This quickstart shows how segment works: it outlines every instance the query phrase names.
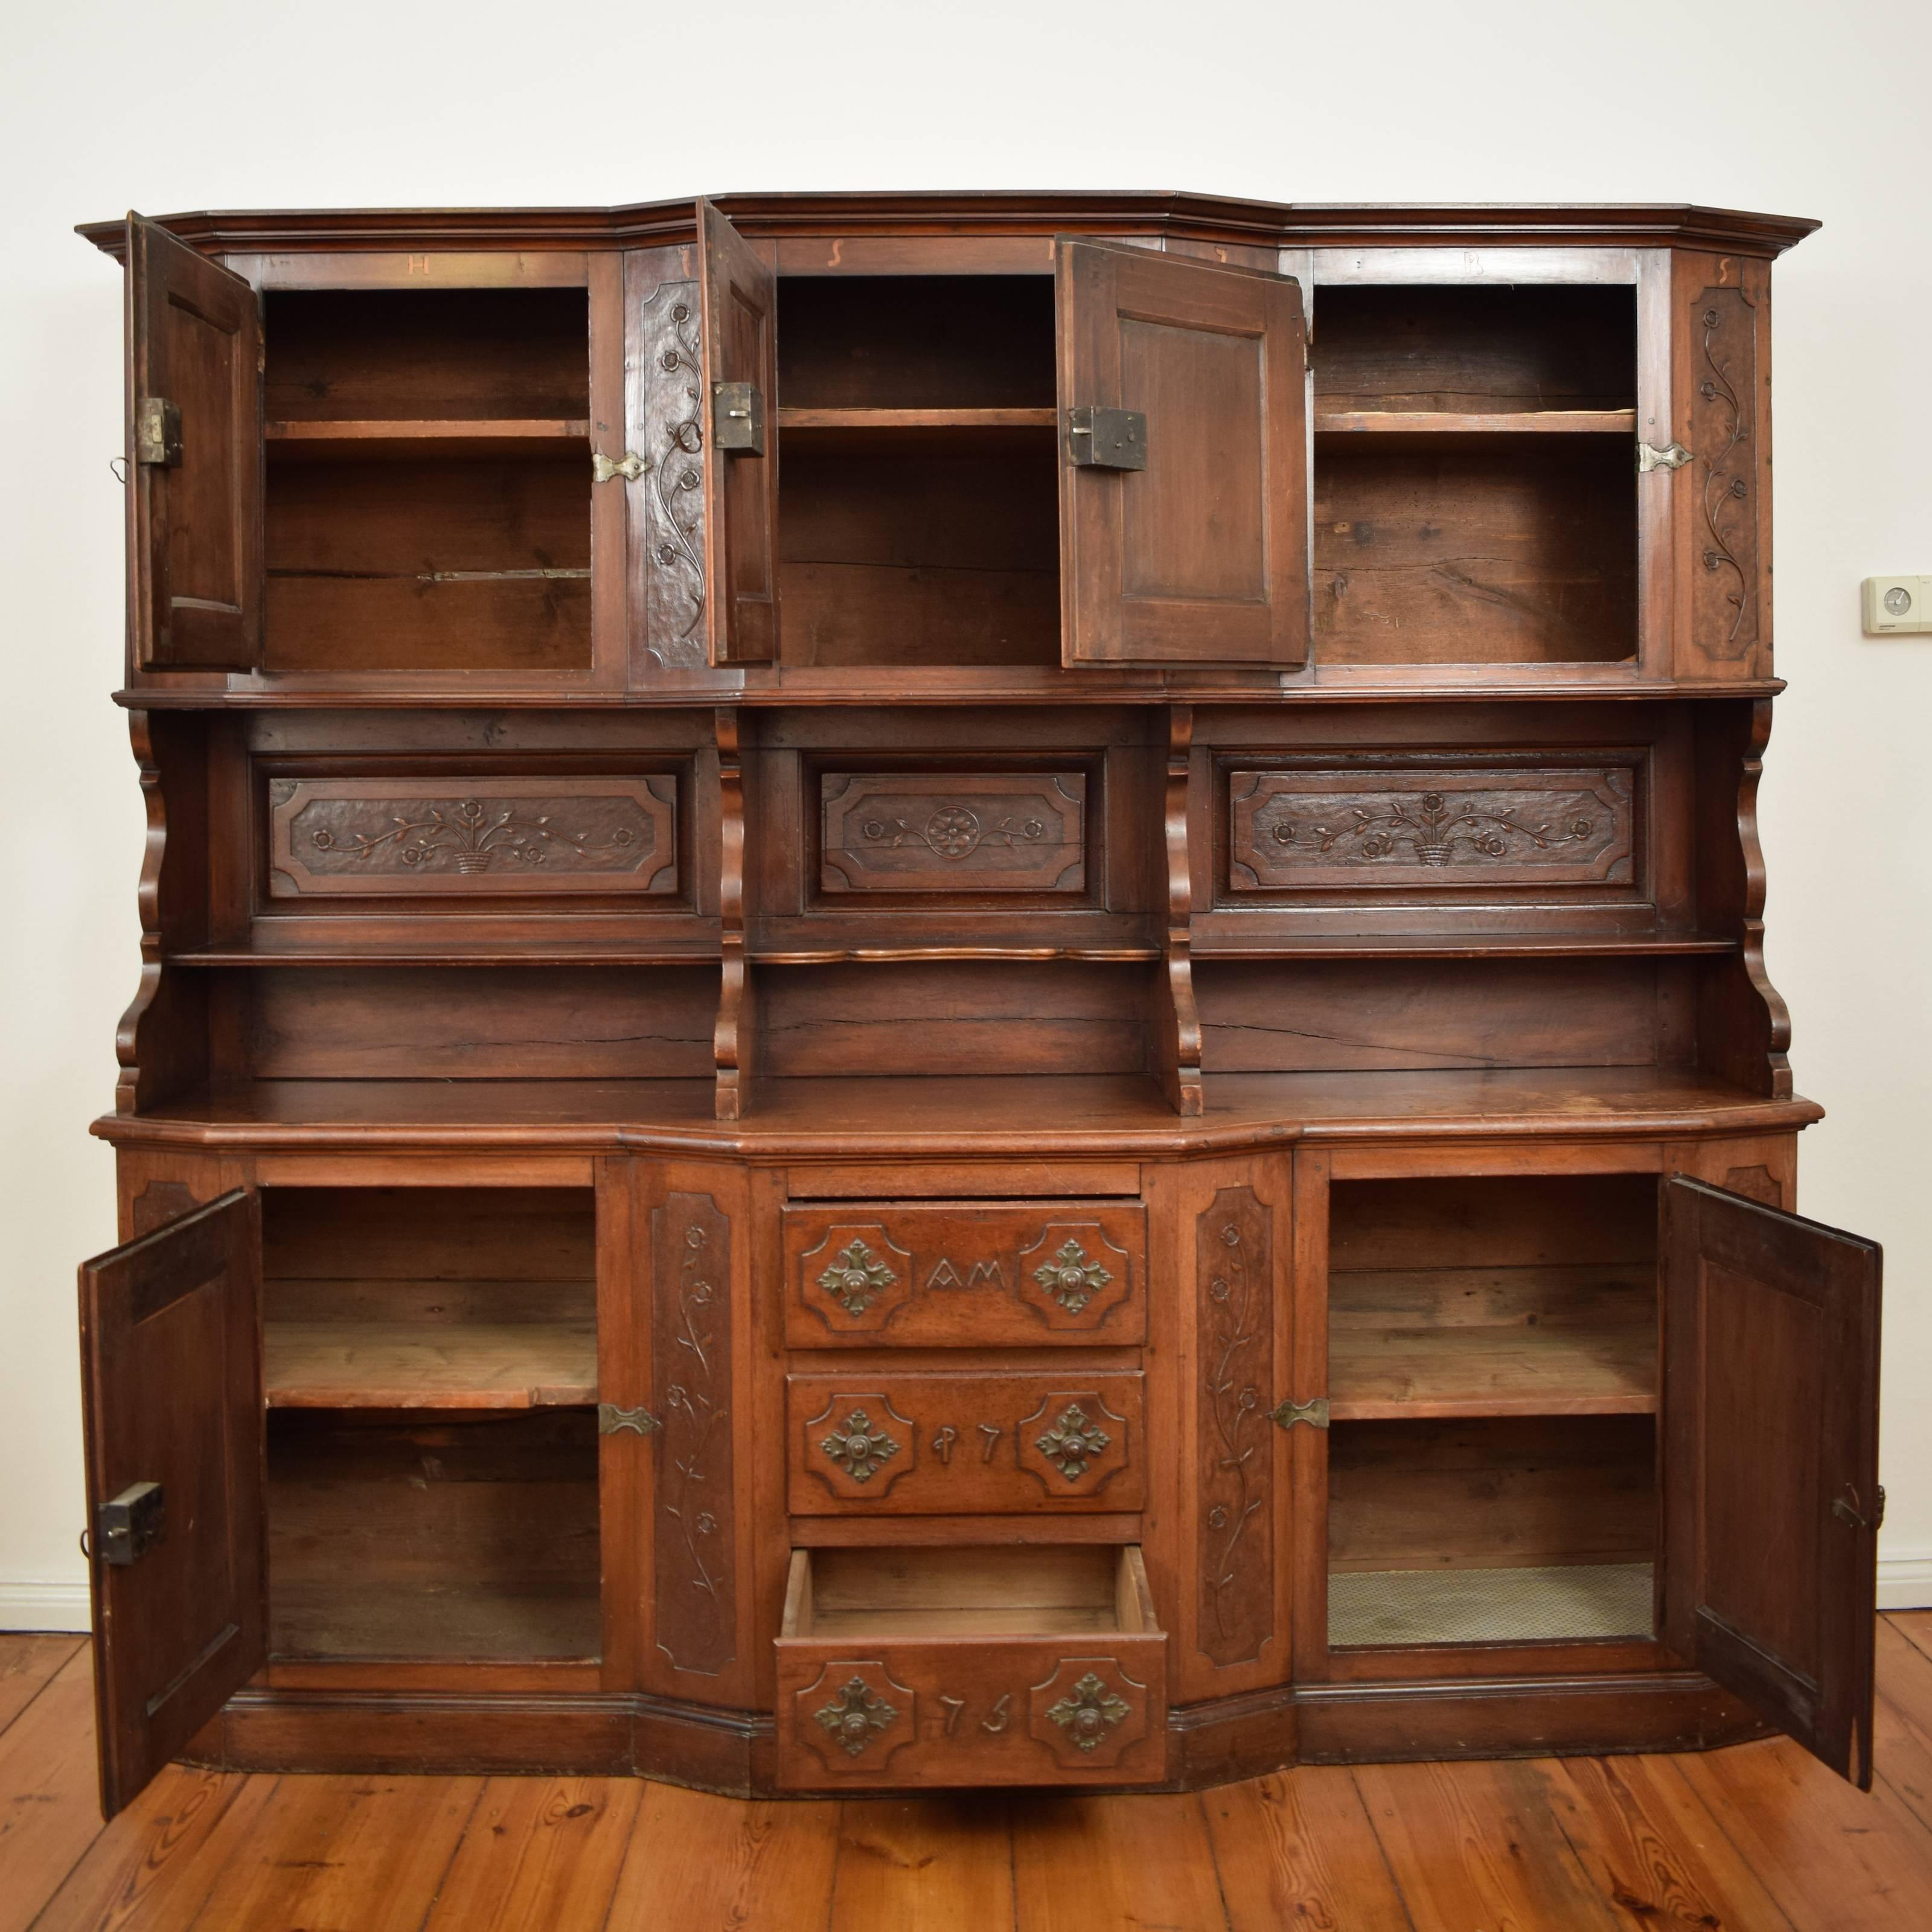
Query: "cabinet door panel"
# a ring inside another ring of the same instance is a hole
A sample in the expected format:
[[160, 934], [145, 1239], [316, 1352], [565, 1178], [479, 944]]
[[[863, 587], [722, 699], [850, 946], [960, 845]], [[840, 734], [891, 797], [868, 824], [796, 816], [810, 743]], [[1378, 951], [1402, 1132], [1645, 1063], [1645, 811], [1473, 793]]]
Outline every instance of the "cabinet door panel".
[[[700, 200], [698, 220], [704, 390], [700, 433], [708, 448], [702, 471], [707, 605], [706, 622], [711, 662], [718, 664], [767, 662], [776, 655], [778, 628], [776, 581], [778, 480], [775, 275], [715, 206]], [[749, 384], [762, 410], [763, 434], [756, 447], [725, 446], [719, 442], [721, 388]]]
[[[1060, 409], [1063, 642], [1066, 662], [1300, 664], [1307, 656], [1310, 616], [1308, 530], [1306, 328], [1299, 285], [1261, 271], [1228, 268], [1135, 247], [1061, 239], [1057, 248]], [[1146, 419], [1140, 469], [1082, 461], [1084, 411], [1133, 411]]]
[[154, 224], [130, 214], [127, 239], [130, 628], [140, 668], [250, 669], [260, 661], [262, 601], [262, 464], [260, 396], [261, 330], [258, 299], [248, 284]]
[[104, 1815], [121, 1810], [266, 1660], [263, 1450], [260, 1346], [260, 1197], [240, 1189], [81, 1266], [80, 1284], [99, 1744]]
[[1877, 1522], [1877, 1384], [1880, 1254], [1874, 1244], [1679, 1175], [1664, 1184], [1661, 1237], [1665, 1321], [1664, 1522], [1660, 1630], [1666, 1642], [1843, 1774], [1870, 1788]]

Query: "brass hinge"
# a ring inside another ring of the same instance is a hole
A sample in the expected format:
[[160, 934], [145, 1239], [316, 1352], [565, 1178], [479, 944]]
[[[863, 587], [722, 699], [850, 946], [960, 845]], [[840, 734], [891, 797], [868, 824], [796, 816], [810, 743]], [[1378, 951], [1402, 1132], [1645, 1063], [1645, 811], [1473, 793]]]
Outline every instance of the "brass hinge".
[[627, 1430], [646, 1437], [662, 1429], [662, 1420], [644, 1406], [627, 1409], [608, 1403], [598, 1405], [598, 1429], [599, 1434], [612, 1435]]
[[1285, 1400], [1272, 1411], [1272, 1420], [1283, 1430], [1291, 1429], [1298, 1424], [1305, 1424], [1316, 1429], [1326, 1430], [1329, 1427], [1329, 1402], [1328, 1398], [1316, 1398], [1305, 1402]]
[[627, 451], [621, 459], [614, 459], [601, 453], [592, 453], [593, 482], [603, 483], [620, 476], [627, 481], [637, 480], [650, 467], [647, 462], [640, 455]]
[[1147, 466], [1147, 421], [1144, 412], [1085, 404], [1070, 408], [1070, 448], [1074, 466], [1121, 470], [1144, 470]]
[[713, 386], [714, 400], [713, 443], [718, 449], [763, 456], [765, 452], [764, 398], [755, 385], [747, 382], [718, 382]]
[[100, 1506], [96, 1515], [93, 1540], [94, 1552], [104, 1562], [118, 1568], [132, 1564], [166, 1540], [166, 1525], [164, 1492], [162, 1486], [151, 1480], [133, 1484]]
[[1676, 440], [1664, 448], [1659, 448], [1640, 440], [1636, 446], [1636, 465], [1639, 473], [1646, 473], [1658, 469], [1676, 470], [1690, 460], [1693, 453]]
[[162, 398], [142, 398], [137, 400], [135, 415], [135, 460], [144, 466], [173, 466], [181, 461], [182, 446], [181, 415], [178, 406]]
[[1882, 1526], [1886, 1511], [1886, 1492], [1882, 1485], [1876, 1490], [1876, 1507], [1869, 1520], [1859, 1511], [1858, 1492], [1854, 1486], [1846, 1485], [1846, 1494], [1834, 1500], [1831, 1506], [1832, 1514], [1852, 1528], [1870, 1529], [1875, 1532]]

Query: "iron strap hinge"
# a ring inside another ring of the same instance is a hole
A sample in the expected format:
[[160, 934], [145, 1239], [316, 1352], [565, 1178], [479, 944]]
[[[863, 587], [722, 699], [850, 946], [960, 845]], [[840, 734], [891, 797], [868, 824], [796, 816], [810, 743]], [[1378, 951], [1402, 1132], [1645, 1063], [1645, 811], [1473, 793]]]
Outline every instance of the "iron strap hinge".
[[134, 453], [136, 463], [142, 466], [173, 466], [181, 463], [182, 450], [182, 419], [178, 406], [163, 398], [143, 397], [136, 400], [134, 424]]
[[638, 479], [650, 466], [644, 458], [628, 450], [621, 459], [614, 459], [601, 453], [592, 453], [593, 481], [600, 484], [620, 477], [628, 482]]
[[646, 1437], [662, 1430], [662, 1421], [644, 1406], [627, 1409], [613, 1404], [600, 1402], [597, 1408], [598, 1433], [610, 1436], [627, 1430]]
[[1285, 1399], [1272, 1412], [1272, 1420], [1279, 1426], [1286, 1430], [1300, 1423], [1325, 1431], [1330, 1426], [1328, 1399], [1316, 1398], [1304, 1402]]
[[1145, 470], [1148, 460], [1147, 419], [1144, 412], [1094, 405], [1072, 406], [1069, 411], [1069, 448], [1074, 466], [1121, 470]]
[[1639, 473], [1646, 473], [1658, 469], [1676, 470], [1690, 460], [1693, 453], [1676, 440], [1661, 449], [1640, 440], [1636, 446], [1636, 466]]
[[1847, 1484], [1845, 1495], [1834, 1499], [1831, 1506], [1832, 1514], [1850, 1527], [1876, 1531], [1883, 1525], [1886, 1511], [1886, 1492], [1882, 1484], [1876, 1489], [1876, 1506], [1869, 1520], [1860, 1512], [1857, 1490]]

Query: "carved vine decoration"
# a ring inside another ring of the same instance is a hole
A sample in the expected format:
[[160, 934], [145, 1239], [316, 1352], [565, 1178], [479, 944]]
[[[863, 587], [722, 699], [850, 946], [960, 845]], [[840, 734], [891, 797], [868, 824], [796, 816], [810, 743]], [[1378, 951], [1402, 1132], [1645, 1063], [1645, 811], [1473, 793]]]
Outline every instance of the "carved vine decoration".
[[728, 1420], [728, 1409], [716, 1400], [717, 1368], [710, 1321], [721, 1293], [706, 1268], [707, 1231], [695, 1222], [687, 1226], [682, 1238], [685, 1252], [680, 1270], [676, 1302], [676, 1345], [684, 1357], [683, 1376], [666, 1389], [666, 1406], [673, 1419], [682, 1417], [686, 1426], [674, 1434], [671, 1460], [680, 1480], [675, 1501], [666, 1497], [663, 1512], [676, 1522], [692, 1574], [690, 1581], [705, 1604], [713, 1641], [722, 1636], [722, 1579], [710, 1559], [709, 1549], [720, 1527], [712, 1510], [688, 1506], [694, 1492], [701, 1497], [708, 1480], [706, 1467], [713, 1436]]
[[941, 860], [954, 862], [962, 861], [982, 847], [1003, 847], [1012, 850], [1038, 843], [1047, 836], [1046, 822], [1036, 818], [1017, 822], [1011, 814], [1002, 818], [995, 826], [987, 827], [978, 814], [962, 802], [942, 803], [920, 826], [914, 826], [904, 817], [874, 815], [860, 820], [857, 828], [863, 843], [892, 849], [918, 844]]
[[1108, 1432], [1091, 1422], [1078, 1404], [1070, 1404], [1048, 1430], [1036, 1438], [1035, 1445], [1052, 1465], [1070, 1481], [1078, 1481], [1087, 1472], [1090, 1461], [1100, 1455], [1113, 1440]]
[[560, 848], [580, 856], [614, 849], [620, 851], [636, 844], [637, 834], [628, 827], [616, 827], [608, 840], [593, 846], [588, 832], [572, 832], [554, 827], [549, 814], [526, 820], [518, 818], [514, 808], [506, 808], [492, 815], [478, 800], [465, 799], [447, 811], [431, 806], [418, 820], [393, 817], [389, 830], [373, 837], [361, 832], [341, 837], [328, 826], [316, 827], [308, 836], [314, 848], [358, 861], [366, 860], [393, 843], [405, 865], [429, 868], [447, 854], [460, 873], [484, 873], [500, 856], [525, 865], [542, 865], [548, 856], [546, 846]]
[[1460, 839], [1471, 857], [1495, 861], [1510, 855], [1512, 839], [1525, 841], [1539, 850], [1589, 839], [1597, 830], [1593, 819], [1579, 814], [1563, 822], [1529, 825], [1508, 814], [1459, 810], [1440, 792], [1429, 792], [1416, 799], [1391, 800], [1378, 809], [1348, 807], [1347, 820], [1333, 824], [1316, 823], [1304, 826], [1292, 818], [1279, 818], [1270, 826], [1268, 836], [1280, 845], [1289, 846], [1306, 838], [1325, 854], [1344, 842], [1352, 844], [1357, 856], [1370, 861], [1389, 858], [1401, 844], [1413, 850], [1417, 862], [1427, 867], [1449, 865]]
[[668, 668], [698, 668], [706, 660], [701, 625], [705, 614], [704, 388], [697, 284], [681, 280], [661, 284], [642, 306], [646, 543], [647, 560], [646, 644], [653, 659]]
[[1246, 1248], [1246, 1236], [1236, 1215], [1222, 1217], [1215, 1234], [1221, 1263], [1205, 1285], [1210, 1312], [1202, 1389], [1214, 1433], [1211, 1485], [1204, 1497], [1205, 1534], [1214, 1554], [1204, 1576], [1217, 1630], [1224, 1638], [1231, 1635], [1227, 1594], [1238, 1577], [1243, 1544], [1253, 1517], [1264, 1507], [1265, 1497], [1256, 1475], [1256, 1458], [1267, 1442], [1267, 1408], [1258, 1383], [1242, 1378], [1266, 1337], [1261, 1320], [1262, 1295]]
[[1081, 1751], [1089, 1754], [1105, 1740], [1108, 1732], [1131, 1715], [1131, 1706], [1109, 1688], [1097, 1675], [1090, 1671], [1077, 1681], [1068, 1694], [1047, 1708], [1046, 1716], [1064, 1731]]
[[874, 1692], [862, 1677], [854, 1676], [833, 1695], [832, 1700], [813, 1713], [815, 1720], [836, 1738], [849, 1756], [862, 1755], [876, 1734], [890, 1727], [898, 1714], [896, 1708]]
[[1706, 372], [1698, 384], [1699, 395], [1718, 414], [1718, 433], [1725, 438], [1723, 446], [1708, 461], [1701, 503], [1706, 535], [1702, 559], [1705, 570], [1715, 575], [1727, 573], [1736, 579], [1736, 588], [1724, 591], [1724, 602], [1734, 614], [1725, 641], [1736, 644], [1747, 617], [1751, 581], [1739, 551], [1753, 548], [1748, 457], [1738, 454], [1750, 439], [1750, 419], [1735, 378], [1732, 349], [1725, 338], [1726, 316], [1708, 297], [1700, 312], [1701, 345]]

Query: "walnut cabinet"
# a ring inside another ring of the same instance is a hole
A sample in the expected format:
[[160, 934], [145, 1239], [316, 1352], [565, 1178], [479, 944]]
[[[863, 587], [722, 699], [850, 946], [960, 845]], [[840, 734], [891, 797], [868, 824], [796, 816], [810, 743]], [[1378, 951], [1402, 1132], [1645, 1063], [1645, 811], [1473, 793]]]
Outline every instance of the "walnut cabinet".
[[84, 230], [127, 270], [129, 715], [148, 815], [140, 990], [121, 1027], [114, 1112], [123, 1244], [80, 1272], [104, 1801], [111, 1812], [171, 1757], [254, 1768], [632, 1770], [730, 1792], [1201, 1785], [1298, 1761], [1714, 1746], [1778, 1727], [1861, 1783], [1870, 1777], [1879, 1261], [1872, 1244], [1799, 1218], [1786, 1012], [1765, 976], [1755, 791], [1771, 721], [1769, 266], [1811, 224], [1692, 207], [1356, 209], [1161, 196], [764, 196], [592, 212], [202, 214]]

